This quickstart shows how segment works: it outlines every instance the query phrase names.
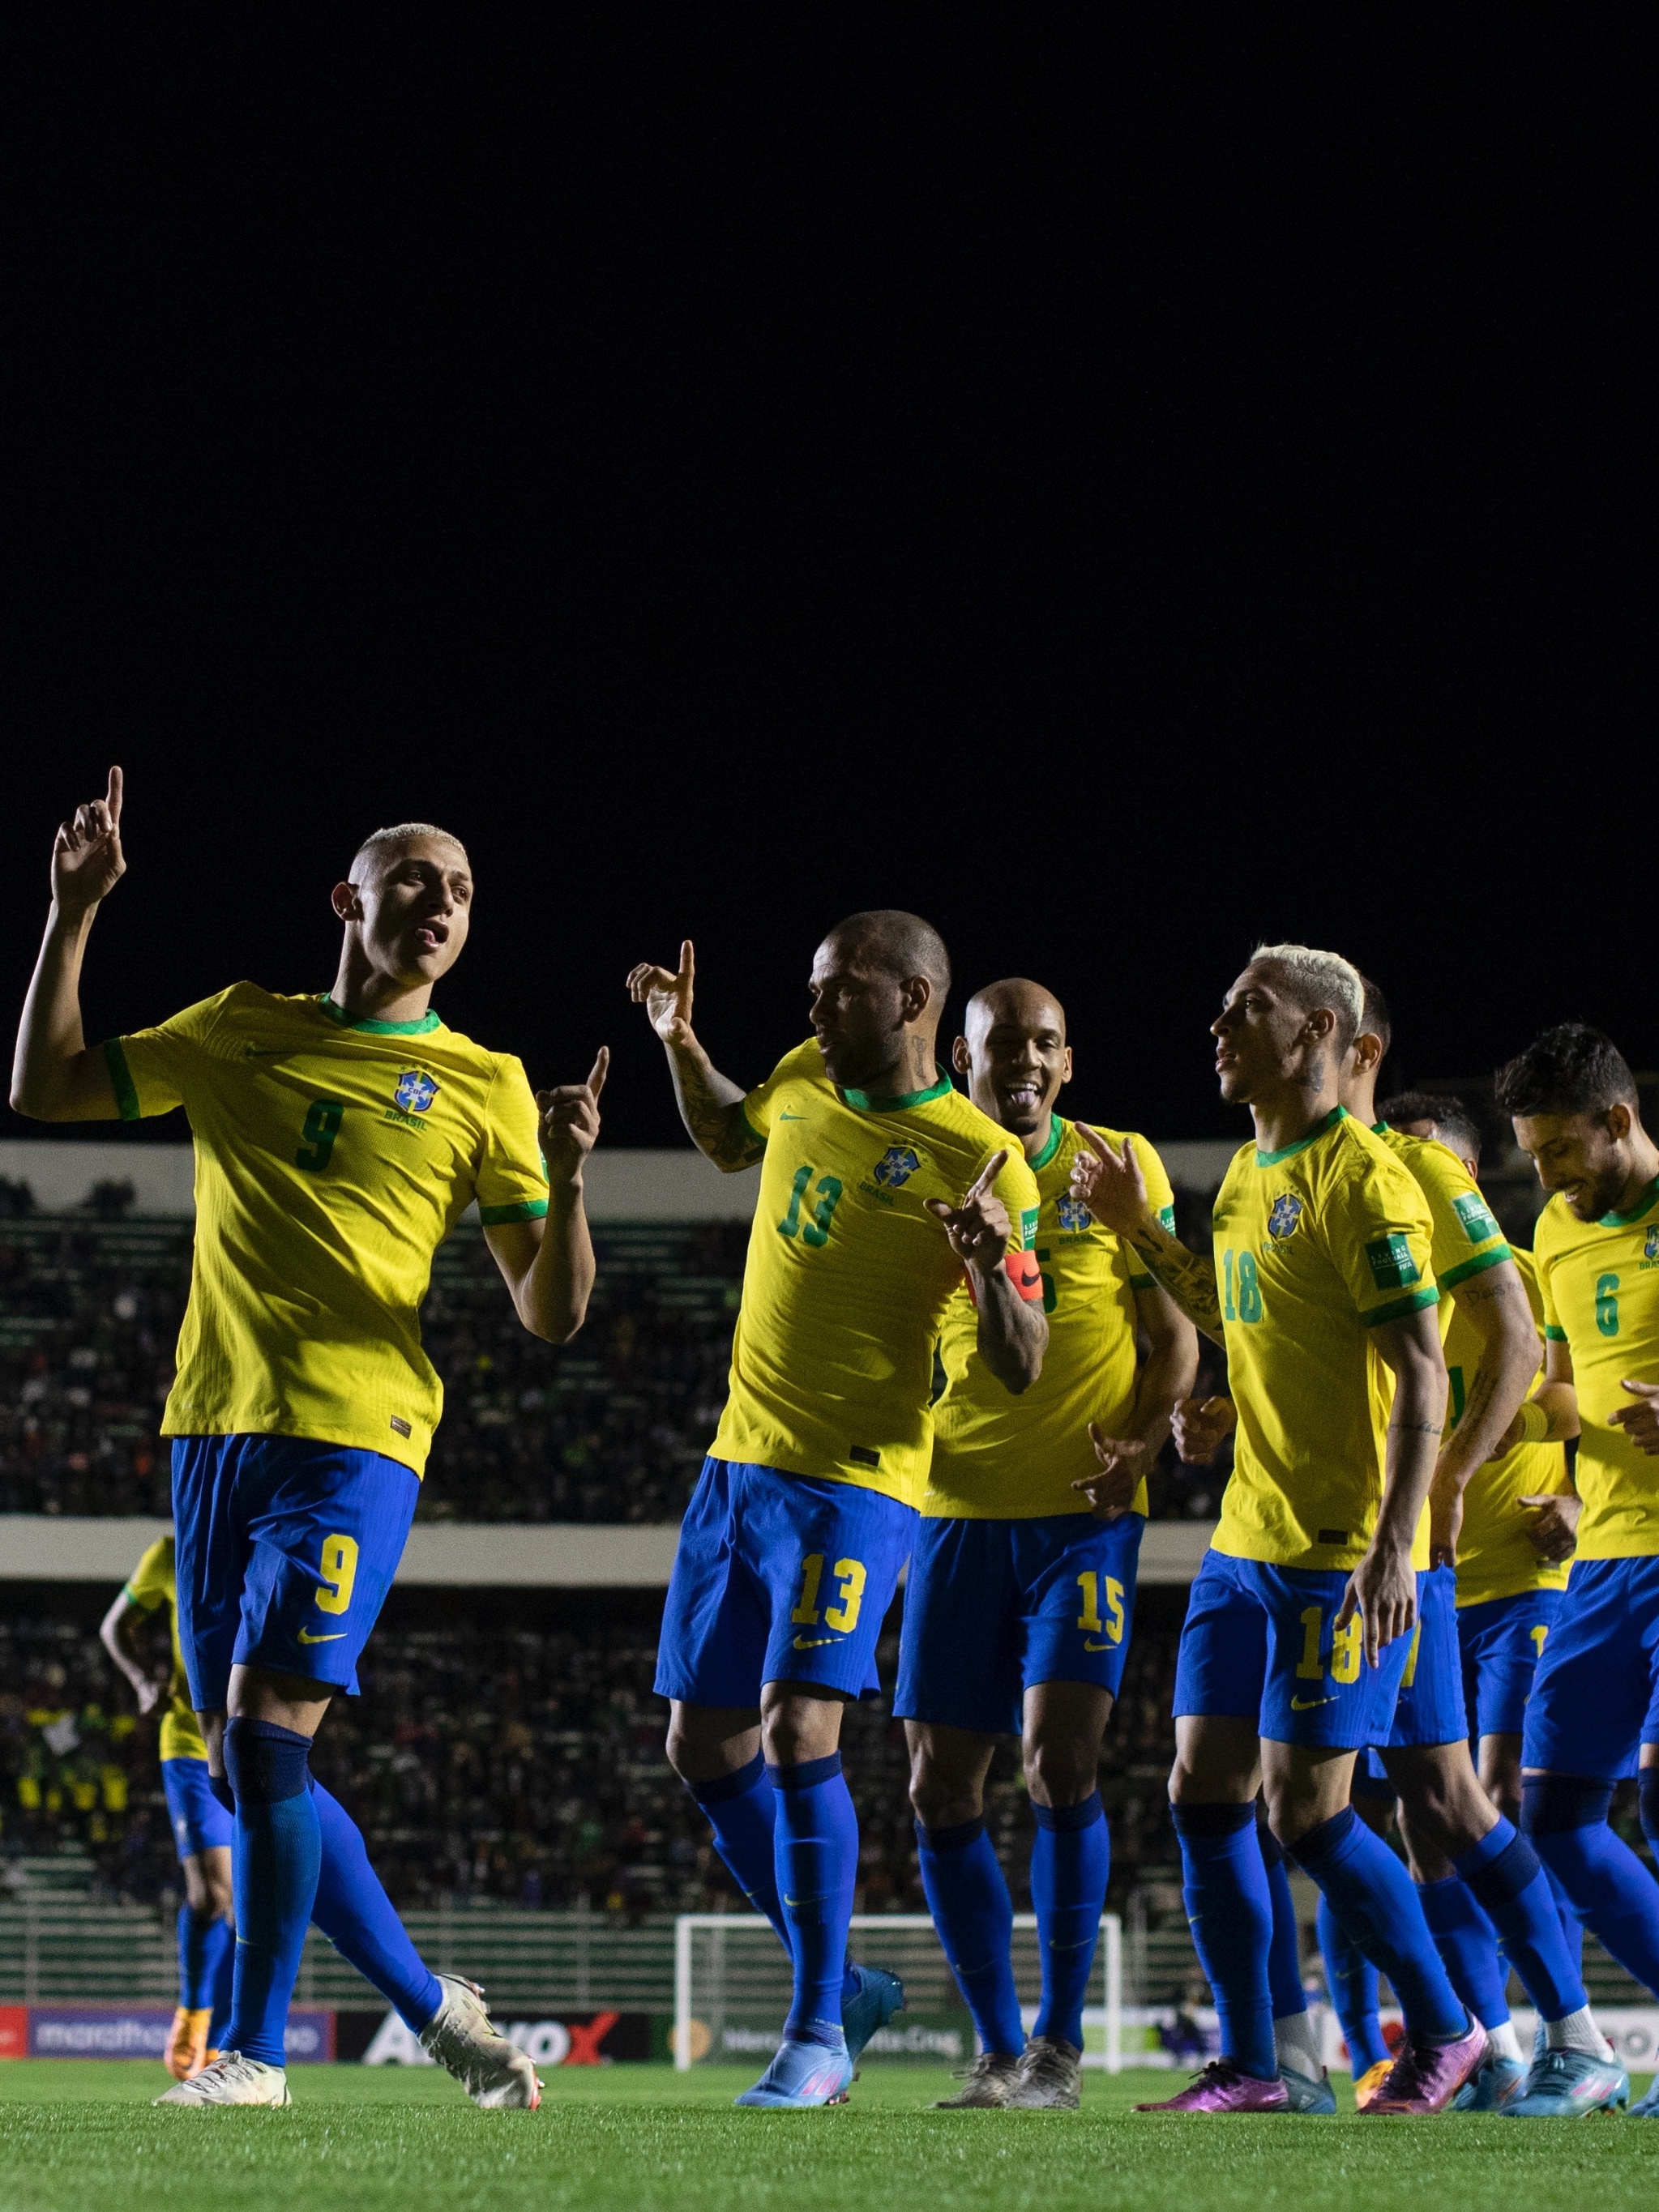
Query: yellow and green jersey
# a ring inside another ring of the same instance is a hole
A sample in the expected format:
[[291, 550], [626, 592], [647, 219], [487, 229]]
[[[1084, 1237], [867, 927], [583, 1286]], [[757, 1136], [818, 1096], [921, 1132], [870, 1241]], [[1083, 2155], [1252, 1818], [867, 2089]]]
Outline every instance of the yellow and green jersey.
[[1638, 1401], [1620, 1386], [1624, 1379], [1659, 1382], [1659, 1178], [1632, 1209], [1586, 1224], [1575, 1217], [1558, 1194], [1538, 1218], [1534, 1248], [1547, 1338], [1566, 1342], [1571, 1355], [1581, 1430], [1574, 1479], [1583, 1503], [1576, 1559], [1601, 1559], [1659, 1554], [1659, 1460], [1644, 1455], [1610, 1419], [1613, 1413]]
[[126, 1596], [143, 1612], [152, 1613], [163, 1603], [167, 1606], [173, 1654], [167, 1705], [160, 1726], [159, 1756], [163, 1760], [183, 1758], [205, 1760], [207, 1753], [192, 1707], [181, 1654], [178, 1626], [174, 1537], [160, 1538], [146, 1550], [125, 1587]]
[[1385, 1141], [1339, 1107], [1297, 1143], [1267, 1154], [1246, 1145], [1231, 1163], [1214, 1206], [1214, 1255], [1231, 1390], [1237, 1413], [1234, 1462], [1213, 1543], [1223, 1554], [1315, 1571], [1347, 1569], [1359, 1561], [1373, 1533], [1382, 1491], [1387, 1411], [1372, 1386], [1370, 1328], [1437, 1302], [1431, 1261], [1432, 1217], [1418, 1182]]
[[[1510, 1248], [1480, 1192], [1461, 1162], [1443, 1144], [1396, 1131], [1382, 1122], [1374, 1130], [1410, 1170], [1428, 1202], [1431, 1218], [1431, 1262], [1435, 1280], [1443, 1295], [1438, 1316], [1443, 1347], [1455, 1312], [1457, 1285], [1511, 1257]], [[1383, 1360], [1372, 1351], [1372, 1382], [1384, 1431], [1393, 1401], [1395, 1378]], [[1420, 1570], [1430, 1565], [1430, 1513], [1425, 1505], [1414, 1537], [1413, 1564]], [[1462, 1401], [1456, 1384], [1449, 1393], [1448, 1430], [1461, 1413]]]
[[[1553, 1565], [1540, 1555], [1525, 1534], [1531, 1518], [1516, 1503], [1522, 1496], [1565, 1492], [1569, 1486], [1563, 1444], [1523, 1442], [1480, 1468], [1465, 1490], [1463, 1524], [1458, 1544], [1456, 1603], [1462, 1607], [1523, 1594], [1537, 1589], [1565, 1589], [1568, 1577], [1567, 1565]], [[1451, 1397], [1451, 1426], [1461, 1416], [1468, 1388], [1481, 1357], [1481, 1339], [1462, 1310], [1455, 1310], [1445, 1342]], [[1543, 1315], [1533, 1255], [1520, 1249], [1510, 1253], [1520, 1272], [1541, 1334]]]
[[[929, 1516], [1008, 1519], [1091, 1511], [1090, 1503], [1071, 1486], [1097, 1469], [1087, 1425], [1097, 1420], [1106, 1435], [1123, 1435], [1133, 1415], [1138, 1376], [1135, 1291], [1152, 1287], [1152, 1279], [1127, 1244], [1097, 1222], [1070, 1190], [1071, 1164], [1085, 1147], [1074, 1126], [1054, 1115], [1047, 1146], [1031, 1162], [1040, 1206], [1036, 1247], [1050, 1335], [1040, 1376], [1018, 1397], [1007, 1391], [985, 1365], [976, 1349], [976, 1317], [964, 1284], [949, 1299], [939, 1346], [947, 1386], [934, 1407], [934, 1449], [921, 1511]], [[1144, 1137], [1130, 1133], [1154, 1210], [1172, 1231], [1173, 1195], [1163, 1163]], [[1123, 1132], [1102, 1131], [1115, 1147], [1126, 1141]], [[1133, 1510], [1148, 1510], [1144, 1482]]]
[[161, 1423], [164, 1434], [283, 1434], [371, 1449], [422, 1472], [441, 1407], [441, 1384], [422, 1346], [418, 1318], [434, 1251], [476, 1197], [485, 1224], [544, 1216], [548, 1201], [536, 1106], [520, 1063], [447, 1030], [434, 1012], [415, 1023], [354, 1022], [326, 996], [281, 997], [245, 982], [104, 1048], [124, 1120], [185, 1108], [194, 1139], [197, 1221], [191, 1294], [178, 1345], [178, 1374]]
[[927, 1200], [958, 1202], [998, 1149], [1010, 1153], [994, 1183], [1023, 1248], [1036, 1241], [1037, 1186], [1018, 1145], [942, 1077], [928, 1090], [879, 1102], [830, 1082], [815, 1042], [789, 1053], [742, 1106], [746, 1122], [766, 1146], [733, 1344], [728, 1401], [710, 1451], [716, 1456], [860, 1486], [915, 1506], [926, 1484], [932, 1440], [933, 1347], [962, 1268]]

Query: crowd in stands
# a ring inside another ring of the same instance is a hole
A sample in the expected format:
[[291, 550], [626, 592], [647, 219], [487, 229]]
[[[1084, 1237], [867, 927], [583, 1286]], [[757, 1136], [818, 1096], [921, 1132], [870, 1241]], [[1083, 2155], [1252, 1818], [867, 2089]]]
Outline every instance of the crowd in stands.
[[[445, 1383], [445, 1410], [422, 1487], [422, 1520], [675, 1522], [684, 1510], [723, 1405], [747, 1228], [731, 1222], [698, 1224], [611, 1224], [595, 1232], [600, 1267], [587, 1326], [568, 1347], [550, 1348], [521, 1328], [478, 1230], [464, 1225], [439, 1251], [422, 1322], [426, 1347]], [[36, 1215], [0, 1212], [0, 1512], [167, 1516], [169, 1453], [157, 1433], [190, 1278], [190, 1223]], [[1224, 1469], [1183, 1468], [1170, 1447], [1152, 1483], [1154, 1516], [1213, 1518]], [[1220, 1387], [1219, 1356], [1208, 1349], [1200, 1389]], [[120, 1192], [103, 1206], [118, 1215]]]

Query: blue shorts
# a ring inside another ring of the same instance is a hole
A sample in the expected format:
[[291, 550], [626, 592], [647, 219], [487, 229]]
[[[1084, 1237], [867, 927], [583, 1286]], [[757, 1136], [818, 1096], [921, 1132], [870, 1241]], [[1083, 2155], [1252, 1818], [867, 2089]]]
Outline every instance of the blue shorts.
[[233, 1817], [210, 1791], [208, 1762], [189, 1756], [161, 1760], [161, 1771], [179, 1859], [182, 1861], [210, 1848], [228, 1848], [233, 1841]]
[[193, 1706], [197, 1711], [225, 1710], [232, 1664], [252, 1664], [356, 1693], [356, 1665], [399, 1563], [420, 1492], [419, 1479], [406, 1466], [370, 1450], [275, 1435], [174, 1437], [173, 1474], [179, 1635]]
[[1477, 1738], [1497, 1734], [1521, 1734], [1539, 1660], [1548, 1632], [1556, 1622], [1565, 1593], [1557, 1589], [1543, 1589], [1460, 1607], [1457, 1616], [1466, 1707]]
[[1659, 1742], [1659, 1556], [1575, 1561], [1536, 1671], [1522, 1728], [1524, 1766], [1609, 1782], [1632, 1773], [1639, 1745]]
[[1351, 1577], [1345, 1571], [1289, 1569], [1209, 1551], [1192, 1587], [1179, 1649], [1173, 1705], [1174, 1716], [1230, 1716], [1251, 1719], [1264, 1739], [1316, 1747], [1353, 1750], [1386, 1739], [1413, 1638], [1403, 1635], [1383, 1648], [1376, 1668], [1366, 1666], [1358, 1616], [1336, 1642], [1333, 1623]]
[[878, 1638], [911, 1548], [917, 1517], [915, 1509], [856, 1485], [708, 1457], [683, 1522], [664, 1613], [654, 1687], [660, 1696], [709, 1707], [753, 1708], [766, 1681], [799, 1680], [860, 1697], [878, 1690], [874, 1656]]
[[1395, 1709], [1393, 1723], [1384, 1741], [1389, 1747], [1422, 1747], [1466, 1741], [1468, 1735], [1455, 1601], [1455, 1571], [1447, 1566], [1419, 1572], [1419, 1616]]
[[1144, 1519], [1133, 1512], [1106, 1523], [1086, 1513], [1015, 1519], [921, 1518], [906, 1589], [895, 1716], [986, 1733], [1020, 1733], [1024, 1691], [1048, 1680], [1088, 1681], [1116, 1695], [1127, 1657]]

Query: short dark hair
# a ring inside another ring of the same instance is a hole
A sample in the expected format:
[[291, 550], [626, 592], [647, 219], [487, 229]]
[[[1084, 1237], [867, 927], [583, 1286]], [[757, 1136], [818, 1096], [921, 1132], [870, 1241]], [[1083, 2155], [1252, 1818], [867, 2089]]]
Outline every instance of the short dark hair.
[[1583, 1022], [1565, 1022], [1543, 1031], [1527, 1048], [1497, 1071], [1493, 1091], [1498, 1106], [1510, 1115], [1529, 1116], [1546, 1114], [1601, 1113], [1618, 1102], [1639, 1110], [1639, 1097], [1632, 1073], [1622, 1055], [1604, 1032]]
[[947, 951], [938, 931], [922, 919], [902, 909], [878, 909], [857, 912], [837, 924], [829, 935], [866, 953], [878, 968], [901, 981], [921, 974], [932, 984], [935, 1004], [942, 1005], [951, 988], [951, 972]]
[[1464, 1102], [1453, 1096], [1407, 1091], [1392, 1097], [1378, 1105], [1379, 1118], [1396, 1127], [1423, 1121], [1432, 1121], [1464, 1156], [1479, 1161], [1483, 1146], [1480, 1126]]
[[1358, 1033], [1376, 1035], [1381, 1041], [1385, 1056], [1392, 1044], [1392, 1022], [1387, 1001], [1382, 991], [1373, 980], [1360, 971], [1364, 994], [1364, 1000]]

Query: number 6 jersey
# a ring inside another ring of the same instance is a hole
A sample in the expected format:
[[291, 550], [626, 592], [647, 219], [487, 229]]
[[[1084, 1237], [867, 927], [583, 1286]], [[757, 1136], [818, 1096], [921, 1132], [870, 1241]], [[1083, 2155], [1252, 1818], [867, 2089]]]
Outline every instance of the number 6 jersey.
[[119, 1114], [127, 1121], [185, 1107], [194, 1138], [197, 1221], [191, 1294], [178, 1345], [178, 1374], [161, 1423], [166, 1435], [280, 1434], [368, 1449], [422, 1472], [441, 1407], [441, 1384], [422, 1346], [418, 1319], [434, 1251], [476, 1197], [485, 1224], [540, 1218], [548, 1211], [536, 1104], [518, 1059], [490, 1053], [446, 1027], [434, 1012], [415, 1023], [354, 1022], [328, 998], [276, 996], [245, 981], [153, 1027], [104, 1046]]
[[1010, 1154], [993, 1186], [1010, 1214], [1014, 1249], [1035, 1242], [1038, 1187], [1018, 1144], [941, 1076], [930, 1089], [874, 1103], [861, 1091], [837, 1089], [826, 1076], [814, 1041], [790, 1053], [742, 1105], [750, 1129], [766, 1146], [733, 1344], [729, 1399], [710, 1451], [714, 1457], [853, 1484], [916, 1506], [926, 1481], [932, 1442], [933, 1350], [951, 1297], [963, 1272], [927, 1199], [958, 1203], [998, 1149]]

